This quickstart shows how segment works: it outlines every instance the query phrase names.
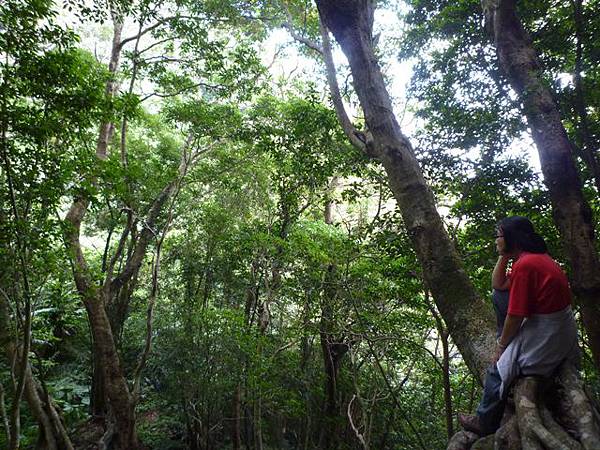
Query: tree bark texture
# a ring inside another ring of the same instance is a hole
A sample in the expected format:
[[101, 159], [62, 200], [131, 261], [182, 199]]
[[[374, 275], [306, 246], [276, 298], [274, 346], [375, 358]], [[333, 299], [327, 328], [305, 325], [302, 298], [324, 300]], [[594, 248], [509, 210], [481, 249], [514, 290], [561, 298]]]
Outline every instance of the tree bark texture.
[[470, 369], [482, 379], [484, 371], [490, 362], [494, 343], [493, 319], [491, 310], [477, 295], [461, 264], [458, 254], [446, 231], [435, 206], [433, 195], [426, 183], [410, 142], [402, 133], [393, 112], [391, 101], [373, 49], [372, 31], [374, 7], [373, 2], [368, 0], [316, 0], [322, 21], [333, 33], [349, 61], [355, 87], [372, 141], [367, 154], [375, 156], [383, 165], [387, 173], [391, 189], [397, 202], [414, 249], [420, 262], [425, 280], [454, 340]]
[[453, 436], [449, 441], [447, 448], [447, 450], [462, 450], [469, 449], [480, 437], [476, 434], [471, 432], [465, 431], [460, 431]]
[[487, 26], [492, 33], [498, 56], [500, 66], [505, 73], [512, 87], [519, 96], [537, 148], [544, 178], [552, 202], [554, 222], [559, 230], [572, 271], [571, 283], [581, 309], [581, 315], [587, 334], [596, 367], [600, 369], [600, 260], [594, 244], [594, 230], [591, 210], [583, 195], [579, 174], [572, 155], [573, 148], [562, 123], [559, 110], [552, 93], [544, 79], [542, 67], [537, 57], [531, 41], [516, 12], [516, 0], [482, 0]]
[[100, 297], [86, 299], [85, 304], [90, 321], [93, 338], [93, 347], [94, 353], [102, 368], [102, 376], [104, 380], [104, 389], [109, 409], [109, 415], [114, 416], [115, 441], [113, 445], [115, 449], [135, 449], [139, 448], [135, 424], [135, 403], [130, 393], [126, 379], [114, 341], [114, 337], [110, 326], [110, 322], [104, 304], [104, 299]]

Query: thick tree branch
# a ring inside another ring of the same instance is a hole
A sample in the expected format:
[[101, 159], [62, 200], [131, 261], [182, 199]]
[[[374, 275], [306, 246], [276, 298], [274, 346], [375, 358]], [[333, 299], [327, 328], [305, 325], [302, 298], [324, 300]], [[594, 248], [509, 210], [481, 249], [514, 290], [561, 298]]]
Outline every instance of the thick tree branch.
[[329, 37], [329, 31], [320, 17], [319, 20], [320, 31], [322, 43], [321, 45], [313, 40], [299, 34], [295, 29], [293, 25], [293, 19], [287, 5], [282, 5], [288, 20], [281, 25], [288, 31], [293, 39], [305, 45], [318, 53], [322, 58], [325, 64], [327, 80], [331, 98], [336, 114], [344, 132], [354, 147], [355, 147], [363, 152], [367, 152], [367, 138], [365, 134], [357, 130], [352, 124], [345, 109], [336, 74], [336, 69], [332, 54], [331, 43]]
[[293, 39], [303, 44], [312, 49], [318, 53], [322, 55], [323, 53], [323, 49], [317, 42], [310, 39], [298, 33], [295, 29], [293, 25], [293, 18], [287, 4], [283, 1], [282, 6], [286, 15], [286, 21], [282, 23], [282, 27], [286, 29], [289, 32]]
[[297, 33], [293, 26], [290, 22], [285, 22], [281, 25], [289, 32], [293, 39], [305, 45], [318, 53], [322, 55], [323, 51], [322, 47], [314, 41], [308, 38]]

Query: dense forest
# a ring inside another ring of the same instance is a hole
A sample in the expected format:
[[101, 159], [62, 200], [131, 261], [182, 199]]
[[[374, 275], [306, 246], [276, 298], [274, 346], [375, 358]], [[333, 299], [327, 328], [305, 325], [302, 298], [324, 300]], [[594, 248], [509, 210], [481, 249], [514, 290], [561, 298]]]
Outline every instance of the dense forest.
[[[0, 4], [0, 419], [0, 448], [53, 450], [282, 449], [600, 449], [600, 244], [600, 3], [596, 0], [245, 0], [3, 0]], [[460, 430], [456, 413], [475, 410], [496, 340], [490, 281], [497, 255], [494, 240], [498, 221], [513, 214], [530, 218], [569, 277], [583, 358], [579, 373], [562, 371], [544, 387], [517, 384], [504, 427], [483, 440]]]

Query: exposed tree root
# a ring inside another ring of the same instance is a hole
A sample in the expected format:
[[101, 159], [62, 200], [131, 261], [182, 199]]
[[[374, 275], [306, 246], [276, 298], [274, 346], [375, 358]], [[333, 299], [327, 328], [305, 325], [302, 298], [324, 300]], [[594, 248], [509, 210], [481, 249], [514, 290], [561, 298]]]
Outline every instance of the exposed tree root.
[[447, 450], [460, 450], [470, 448], [474, 442], [480, 438], [477, 434], [467, 431], [459, 431], [451, 438], [448, 445]]
[[560, 408], [569, 419], [576, 424], [576, 436], [585, 450], [600, 449], [600, 425], [596, 419], [592, 405], [583, 388], [583, 384], [576, 370], [572, 367], [568, 365], [563, 365], [560, 369], [558, 378], [559, 386], [563, 389], [559, 389]]
[[497, 431], [494, 436], [494, 449], [515, 450], [519, 450], [521, 447], [520, 435], [517, 418], [515, 414], [513, 409], [505, 413], [505, 422]]
[[560, 367], [555, 380], [549, 380], [536, 377], [525, 377], [518, 380], [513, 389], [515, 412], [507, 407], [502, 425], [494, 435], [472, 440], [472, 434], [462, 431], [454, 435], [448, 445], [447, 450], [488, 449], [525, 450], [585, 450], [600, 449], [600, 424], [592, 404], [584, 390], [582, 382], [576, 370], [571, 366], [566, 364]]

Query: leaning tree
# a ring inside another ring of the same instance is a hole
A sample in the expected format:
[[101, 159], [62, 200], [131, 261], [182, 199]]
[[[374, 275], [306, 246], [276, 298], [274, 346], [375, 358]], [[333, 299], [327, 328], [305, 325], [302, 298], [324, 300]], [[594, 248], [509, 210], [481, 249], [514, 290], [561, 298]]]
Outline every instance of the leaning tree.
[[[387, 172], [389, 183], [397, 202], [414, 249], [422, 267], [425, 282], [432, 294], [453, 338], [471, 369], [479, 369], [478, 374], [489, 363], [493, 339], [488, 312], [477, 296], [461, 265], [460, 260], [437, 212], [432, 194], [425, 181], [411, 145], [402, 132], [394, 115], [391, 101], [374, 51], [373, 24], [375, 5], [371, 0], [350, 0], [344, 1], [316, 0], [323, 26], [323, 47], [330, 83], [335, 88], [330, 51], [327, 47], [327, 28], [332, 32], [348, 59], [354, 82], [354, 87], [365, 116], [366, 132], [360, 132], [354, 129], [344, 110], [337, 94], [332, 95], [342, 124], [350, 139], [370, 156], [380, 161]], [[557, 386], [545, 387], [559, 391], [562, 401], [556, 405], [549, 405], [537, 400], [541, 389], [536, 378], [524, 378], [516, 384], [514, 397], [516, 416], [508, 407], [504, 427], [489, 439], [504, 448], [567, 448], [599, 448], [600, 438], [595, 411], [585, 395], [577, 374], [570, 367], [563, 367], [557, 379]], [[450, 443], [450, 448], [468, 448], [477, 437], [461, 431]], [[506, 436], [511, 436], [520, 435], [520, 440], [509, 443]], [[570, 415], [568, 411], [575, 411], [575, 416]]]

